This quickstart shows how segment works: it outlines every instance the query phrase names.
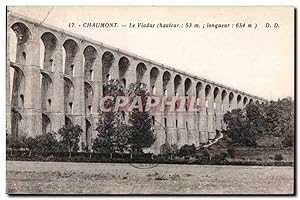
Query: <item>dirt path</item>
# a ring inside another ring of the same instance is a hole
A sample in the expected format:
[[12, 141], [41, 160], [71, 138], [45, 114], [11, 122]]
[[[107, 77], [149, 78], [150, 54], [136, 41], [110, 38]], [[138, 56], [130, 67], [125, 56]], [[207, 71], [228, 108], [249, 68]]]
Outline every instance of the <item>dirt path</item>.
[[153, 194], [264, 194], [268, 193], [277, 194], [289, 194], [293, 193], [293, 167], [265, 167], [243, 166], [211, 166], [189, 165], [168, 165], [162, 164], [150, 169], [140, 169], [132, 167], [128, 164], [92, 163], [75, 163], [33, 162], [7, 161], [7, 191], [10, 193], [36, 193], [40, 194], [47, 193], [61, 194], [66, 193], [79, 194], [77, 193], [94, 194]]

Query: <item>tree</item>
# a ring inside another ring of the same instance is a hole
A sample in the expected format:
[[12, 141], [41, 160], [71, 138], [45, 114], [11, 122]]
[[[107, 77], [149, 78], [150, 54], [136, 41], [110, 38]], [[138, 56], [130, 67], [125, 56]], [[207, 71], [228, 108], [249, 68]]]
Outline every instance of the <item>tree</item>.
[[232, 112], [227, 112], [224, 116], [224, 121], [227, 125], [227, 127], [225, 131], [224, 132], [230, 137], [233, 144], [233, 145], [242, 146], [256, 146], [256, 132], [255, 128], [251, 127], [251, 125], [248, 120], [246, 114], [243, 110], [239, 109], [234, 109], [236, 110], [232, 110]]
[[155, 137], [152, 128], [152, 124], [153, 124], [151, 116], [149, 112], [143, 112], [135, 111], [130, 114], [129, 122], [131, 125], [128, 129], [129, 139], [128, 137], [128, 142], [131, 146], [132, 152], [137, 152], [141, 153], [143, 148], [148, 148], [154, 143], [156, 138]]
[[13, 155], [13, 151], [16, 150], [18, 150], [24, 148], [24, 144], [23, 142], [25, 139], [26, 138], [22, 136], [20, 137], [19, 138], [11, 134], [6, 134], [6, 144], [9, 150], [10, 148], [11, 152], [11, 156]]
[[148, 148], [152, 146], [155, 141], [155, 137], [152, 126], [153, 124], [152, 117], [149, 111], [146, 111], [146, 106], [148, 99], [150, 95], [144, 83], [133, 83], [129, 85], [128, 96], [130, 98], [129, 102], [133, 103], [135, 98], [139, 97], [142, 105], [139, 107], [142, 109], [133, 109], [129, 115], [129, 121], [128, 119], [129, 124], [128, 131], [128, 143], [131, 147], [131, 151], [141, 153], [143, 148]]
[[62, 137], [62, 140], [59, 142], [61, 143], [63, 148], [67, 150], [69, 153], [69, 158], [71, 158], [71, 154], [72, 152], [76, 152], [79, 150], [79, 146], [78, 144], [80, 141], [80, 137], [83, 132], [83, 131], [79, 125], [75, 125], [75, 126], [71, 124], [72, 125], [66, 126], [68, 127], [63, 127], [58, 130], [58, 134]]
[[97, 152], [108, 153], [114, 153], [113, 137], [118, 130], [118, 121], [116, 115], [118, 114], [114, 112], [102, 112], [104, 113], [100, 114], [99, 124], [97, 128], [98, 133], [93, 143], [92, 149]]
[[98, 133], [93, 143], [92, 149], [97, 152], [110, 153], [112, 158], [112, 152], [123, 152], [126, 148], [127, 142], [126, 144], [127, 139], [126, 134], [127, 127], [124, 121], [122, 111], [119, 109], [115, 110], [116, 100], [118, 96], [125, 96], [126, 90], [121, 83], [117, 80], [113, 79], [105, 83], [103, 87], [105, 96], [110, 96], [114, 98], [107, 100], [104, 104], [104, 108], [107, 109], [112, 108], [108, 111], [99, 111], [99, 123], [97, 129]]
[[31, 156], [33, 150], [34, 151], [36, 149], [38, 141], [37, 139], [32, 137], [27, 137], [29, 138], [26, 138], [25, 142], [25, 146], [29, 151], [29, 156]]
[[194, 144], [190, 145], [186, 145], [188, 144], [184, 145], [180, 148], [178, 153], [180, 157], [181, 156], [195, 156], [196, 152], [196, 148]]
[[[40, 152], [38, 153], [47, 152], [57, 152], [61, 150], [60, 147], [58, 140], [56, 138], [56, 133], [54, 132], [48, 132], [48, 133], [36, 136], [34, 139], [36, 140], [35, 151]], [[29, 142], [33, 144], [31, 145], [34, 145], [34, 140], [29, 139], [32, 140]]]

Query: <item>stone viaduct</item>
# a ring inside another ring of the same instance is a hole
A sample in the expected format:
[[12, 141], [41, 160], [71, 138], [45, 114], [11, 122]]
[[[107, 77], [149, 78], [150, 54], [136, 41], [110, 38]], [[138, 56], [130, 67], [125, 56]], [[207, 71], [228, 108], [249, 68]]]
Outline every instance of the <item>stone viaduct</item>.
[[100, 100], [103, 95], [103, 89], [102, 84], [108, 79], [119, 79], [126, 85], [136, 82], [145, 82], [153, 96], [172, 96], [176, 95], [197, 97], [197, 111], [188, 116], [184, 113], [153, 113], [154, 123], [154, 129], [157, 139], [151, 150], [155, 153], [159, 152], [160, 146], [166, 142], [180, 146], [187, 144], [194, 144], [198, 146], [202, 143], [206, 143], [216, 135], [216, 129], [225, 128], [222, 118], [223, 114], [232, 109], [242, 108], [250, 102], [259, 103], [264, 103], [266, 100], [196, 76], [138, 56], [104, 44], [63, 30], [14, 13], [8, 15], [7, 28], [7, 52], [11, 52], [14, 47], [14, 55], [7, 54], [6, 84], [7, 88], [6, 102], [7, 116], [7, 131], [17, 136], [24, 135], [33, 137], [51, 131], [56, 131], [64, 125], [70, 123], [82, 125], [84, 132], [81, 138], [81, 144], [91, 148], [93, 138], [97, 133], [96, 129], [98, 120], [98, 109]]

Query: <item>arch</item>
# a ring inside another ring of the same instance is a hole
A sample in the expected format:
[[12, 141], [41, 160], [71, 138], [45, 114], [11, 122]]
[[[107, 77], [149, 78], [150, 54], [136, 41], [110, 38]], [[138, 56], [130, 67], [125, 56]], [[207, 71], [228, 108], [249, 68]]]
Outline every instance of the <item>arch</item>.
[[234, 102], [232, 102], [234, 98], [234, 96], [233, 92], [230, 92], [228, 97], [229, 99], [229, 111], [231, 111], [232, 107], [232, 103]]
[[181, 92], [180, 89], [179, 85], [180, 87], [182, 83], [182, 79], [181, 76], [177, 74], [174, 79], [174, 95], [177, 96], [178, 96], [178, 93]]
[[73, 126], [73, 123], [71, 119], [67, 116], [65, 116], [65, 127], [67, 127], [68, 128]]
[[218, 91], [220, 91], [218, 87], [215, 87], [214, 90], [214, 100], [217, 98], [220, 92]]
[[[125, 76], [126, 78], [126, 73], [130, 65], [130, 62], [128, 58], [124, 56], [122, 57], [121, 57], [118, 64], [119, 68], [119, 79], [123, 85], [123, 87], [126, 87], [126, 82]], [[122, 80], [124, 80], [125, 78], [125, 82]], [[123, 84], [125, 83], [125, 85]]]
[[226, 90], [222, 90], [221, 99], [223, 102], [226, 97], [227, 93], [227, 91]]
[[47, 134], [45, 133], [51, 132], [51, 121], [49, 117], [50, 116], [45, 115], [47, 114], [42, 114], [42, 134]]
[[64, 51], [65, 49], [65, 54], [64, 73], [72, 77], [74, 76], [75, 67], [80, 67], [80, 63], [76, 63], [78, 62], [78, 57], [79, 47], [77, 43], [73, 40], [72, 39], [68, 39], [63, 43]]
[[147, 68], [145, 64], [141, 62], [137, 65], [136, 70], [136, 82], [139, 83], [143, 82], [144, 75], [147, 70]]
[[237, 97], [237, 105], [239, 105], [241, 101], [242, 98], [240, 94], [238, 94]]
[[9, 78], [11, 79], [10, 81], [12, 85], [10, 93], [11, 99], [11, 103], [12, 107], [18, 108], [20, 109], [24, 108], [24, 102], [25, 84], [25, 76], [22, 70], [18, 67], [13, 67], [12, 73], [13, 72]]
[[12, 131], [11, 129], [12, 136], [16, 137], [17, 139], [18, 137], [23, 135], [24, 127], [25, 129], [24, 124], [24, 119], [20, 112], [16, 111], [18, 110], [12, 109], [11, 116], [11, 125]]
[[98, 56], [98, 52], [97, 51], [94, 47], [89, 45], [89, 46], [86, 47], [83, 52], [84, 58], [84, 77], [89, 81], [93, 81], [94, 79], [94, 75], [96, 60]]
[[220, 90], [217, 86], [216, 88], [215, 86], [213, 94], [214, 96], [213, 108], [216, 109], [217, 109], [217, 101], [216, 103], [217, 99], [217, 96], [218, 98], [220, 94]]
[[[11, 28], [14, 32], [17, 38], [17, 45], [15, 48], [16, 48], [16, 55], [15, 62], [22, 65], [26, 65], [26, 56], [28, 52], [28, 44], [27, 46], [28, 41], [32, 38], [30, 29], [23, 23], [19, 22], [15, 22], [11, 27]], [[10, 47], [10, 48], [14, 48], [14, 47]]]
[[102, 55], [102, 78], [103, 82], [107, 82], [110, 78], [111, 77], [110, 75], [110, 71], [113, 63], [115, 59], [114, 55], [111, 52], [107, 51]]
[[47, 111], [47, 112], [51, 111], [52, 93], [52, 81], [51, 77], [47, 74], [45, 73], [41, 73], [41, 104], [42, 110]]
[[[42, 62], [41, 66], [44, 70], [53, 71], [53, 66], [57, 63], [59, 62], [58, 57], [60, 53], [58, 49], [57, 50], [58, 41], [55, 35], [49, 32], [46, 32], [42, 34], [41, 38], [40, 38], [44, 46], [40, 45], [40, 51], [42, 58], [40, 61]], [[42, 49], [43, 46], [43, 51]]]
[[253, 103], [253, 99], [251, 98], [249, 101], [249, 103]]
[[150, 83], [151, 93], [152, 95], [156, 95], [156, 83], [159, 75], [159, 71], [158, 68], [154, 67], [150, 70]]
[[185, 83], [184, 82], [185, 87], [184, 87], [185, 89], [184, 94], [185, 92], [185, 96], [187, 96], [191, 95], [191, 90], [192, 82], [190, 78], [186, 78]]
[[65, 77], [64, 80], [64, 107], [65, 113], [72, 113], [73, 111], [73, 93], [74, 89], [73, 84], [71, 80]]
[[211, 91], [211, 87], [208, 83], [205, 88], [205, 97], [207, 98]]
[[203, 87], [202, 83], [201, 82], [197, 82], [196, 87], [196, 102], [197, 106], [200, 106], [200, 93]]
[[164, 95], [166, 96], [168, 95], [168, 91], [170, 84], [171, 76], [170, 72], [166, 71], [163, 73], [163, 87]]
[[84, 81], [84, 86], [85, 102], [85, 114], [89, 114], [92, 113], [92, 107], [93, 95], [93, 91], [92, 87], [89, 83], [85, 82]]
[[259, 101], [257, 99], [255, 103], [258, 104], [259, 104]]
[[91, 149], [92, 141], [91, 142], [92, 136], [92, 126], [89, 120], [87, 118], [86, 120], [86, 128], [85, 132], [86, 136], [86, 147], [87, 151], [89, 149]]
[[245, 96], [243, 99], [243, 106], [247, 106], [246, 105], [248, 102], [248, 98]]

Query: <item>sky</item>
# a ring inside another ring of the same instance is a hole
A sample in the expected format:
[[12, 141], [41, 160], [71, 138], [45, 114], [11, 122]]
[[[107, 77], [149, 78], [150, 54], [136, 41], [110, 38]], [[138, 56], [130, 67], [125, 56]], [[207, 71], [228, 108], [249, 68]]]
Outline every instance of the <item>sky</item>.
[[[294, 20], [292, 7], [8, 7], [9, 10], [31, 18], [43, 21], [47, 24], [55, 26], [141, 56], [216, 82], [271, 100], [288, 96], [293, 97], [294, 85]], [[187, 23], [207, 24], [226, 23], [232, 24], [243, 23], [257, 24], [257, 29], [237, 28], [222, 29], [208, 28], [192, 28], [188, 29], [182, 28], [115, 28], [107, 29], [99, 28], [67, 27], [70, 22], [81, 24], [87, 22], [116, 22], [120, 24], [139, 23], [176, 23], [185, 25]], [[266, 23], [278, 23], [280, 28], [266, 28]]]

